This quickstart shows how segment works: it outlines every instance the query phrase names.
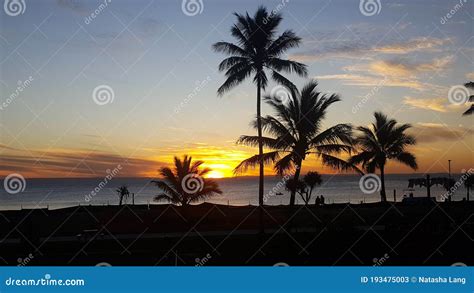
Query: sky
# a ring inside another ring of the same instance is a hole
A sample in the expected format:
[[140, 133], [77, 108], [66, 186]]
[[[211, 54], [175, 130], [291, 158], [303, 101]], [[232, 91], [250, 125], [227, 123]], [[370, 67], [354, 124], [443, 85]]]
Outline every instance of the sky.
[[[220, 97], [215, 93], [225, 77], [217, 68], [224, 55], [214, 52], [211, 47], [216, 41], [234, 41], [228, 32], [235, 19], [233, 12], [253, 14], [260, 4], [283, 15], [279, 33], [291, 28], [303, 40], [301, 46], [290, 50], [286, 57], [308, 64], [309, 78], [318, 79], [320, 91], [339, 94], [343, 100], [329, 108], [325, 128], [341, 122], [357, 126], [371, 123], [374, 111], [381, 111], [402, 123], [410, 123], [418, 142], [411, 150], [418, 158], [419, 172], [447, 172], [447, 159], [452, 160], [453, 173], [473, 167], [473, 117], [461, 116], [468, 106], [457, 105], [448, 99], [450, 88], [474, 79], [474, 1], [367, 1], [375, 3], [375, 11], [371, 11], [359, 1], [245, 1], [172, 1], [136, 0], [132, 1], [24, 0], [19, 14], [4, 7], [0, 14], [0, 178], [16, 172], [26, 177], [101, 177], [119, 164], [123, 167], [119, 176], [156, 176], [158, 167], [169, 165], [175, 155], [189, 154], [213, 169], [212, 177], [232, 176], [232, 170], [240, 161], [256, 153], [257, 149], [234, 144], [241, 134], [255, 134], [249, 123], [255, 117], [256, 88], [249, 80]], [[303, 164], [303, 171], [316, 170], [322, 173], [338, 172], [320, 165], [316, 158], [308, 158]], [[407, 173], [413, 170], [391, 162], [386, 169], [390, 173]], [[300, 88], [308, 79], [287, 75]], [[264, 105], [263, 114], [272, 114], [271, 109]], [[265, 93], [277, 85], [270, 83]], [[257, 174], [254, 170], [243, 175]], [[266, 173], [273, 173], [270, 165]]]

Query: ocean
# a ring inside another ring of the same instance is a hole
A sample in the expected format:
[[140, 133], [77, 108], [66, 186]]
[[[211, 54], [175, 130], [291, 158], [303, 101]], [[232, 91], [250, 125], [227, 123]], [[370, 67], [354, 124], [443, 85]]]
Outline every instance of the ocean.
[[[114, 189], [125, 183], [129, 188], [130, 192], [135, 194], [134, 198], [135, 204], [159, 204], [165, 202], [153, 202], [153, 196], [159, 193], [158, 188], [150, 183], [151, 178], [115, 178], [101, 187], [98, 193], [91, 196], [91, 192], [98, 188], [104, 178], [97, 178], [75, 179], [26, 179], [24, 191], [13, 194], [8, 193], [3, 187], [0, 191], [0, 210], [7, 210], [27, 208], [47, 208], [52, 209], [80, 205], [118, 205], [118, 198]], [[359, 186], [360, 175], [322, 175], [323, 182], [321, 186], [315, 188], [311, 202], [314, 203], [315, 195], [324, 195], [327, 203], [346, 203], [375, 202], [380, 200], [379, 192], [368, 194], [364, 193]], [[210, 198], [206, 202], [229, 205], [258, 205], [258, 177], [237, 177], [216, 179], [224, 194]], [[422, 178], [423, 174], [388, 174], [386, 178], [387, 199], [393, 202], [393, 190], [396, 190], [397, 201], [401, 201], [403, 194], [412, 192], [416, 198], [426, 196], [426, 189], [419, 187], [408, 189], [408, 178]], [[289, 193], [282, 186], [283, 178], [269, 176], [265, 178], [265, 204], [270, 205], [289, 204]], [[432, 186], [431, 191], [431, 196], [441, 200], [446, 191], [440, 186]], [[453, 194], [453, 200], [462, 200], [466, 195], [466, 190], [462, 184]], [[431, 177], [446, 176], [446, 174], [432, 174]], [[459, 180], [461, 174], [454, 174], [453, 178]], [[302, 199], [297, 197], [297, 202], [303, 204]], [[132, 203], [131, 198], [128, 203]]]

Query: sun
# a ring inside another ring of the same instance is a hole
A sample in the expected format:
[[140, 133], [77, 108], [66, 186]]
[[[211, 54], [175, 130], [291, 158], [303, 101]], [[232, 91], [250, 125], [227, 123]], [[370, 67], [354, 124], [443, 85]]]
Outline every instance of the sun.
[[221, 178], [225, 177], [224, 173], [220, 171], [214, 170], [210, 172], [205, 176], [208, 178]]

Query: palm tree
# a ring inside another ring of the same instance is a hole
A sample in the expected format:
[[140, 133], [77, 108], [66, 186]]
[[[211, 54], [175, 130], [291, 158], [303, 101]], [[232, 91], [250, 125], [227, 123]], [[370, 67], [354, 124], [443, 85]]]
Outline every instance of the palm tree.
[[222, 192], [215, 181], [203, 177], [212, 170], [208, 168], [200, 168], [204, 161], [196, 161], [192, 162], [192, 157], [184, 155], [182, 160], [177, 157], [174, 157], [174, 169], [167, 167], [160, 168], [159, 173], [165, 179], [161, 180], [155, 180], [151, 181], [163, 192], [154, 197], [155, 201], [165, 200], [171, 203], [186, 206], [192, 203], [218, 194], [222, 194]]
[[121, 206], [124, 200], [126, 202], [128, 198], [130, 195], [130, 193], [127, 186], [126, 185], [122, 185], [116, 189], [117, 194], [119, 198], [119, 206]]
[[305, 198], [306, 200], [307, 189], [306, 185], [304, 181], [300, 179], [296, 180], [294, 177], [289, 179], [285, 182], [285, 189], [291, 192], [295, 191], [295, 192], [299, 194], [305, 203], [306, 203]]
[[356, 164], [362, 164], [363, 169], [370, 173], [374, 173], [376, 169], [380, 169], [381, 188], [380, 193], [382, 202], [386, 202], [385, 181], [385, 165], [387, 161], [393, 159], [410, 167], [415, 170], [418, 168], [416, 157], [411, 153], [406, 150], [407, 147], [416, 143], [415, 137], [405, 133], [412, 125], [406, 124], [398, 125], [396, 120], [387, 118], [387, 116], [380, 112], [375, 112], [375, 122], [369, 127], [358, 127], [357, 130], [361, 132], [356, 138], [356, 145], [360, 148], [360, 152], [350, 158], [349, 162]]
[[[274, 167], [277, 174], [281, 175], [290, 170], [294, 171], [294, 180], [298, 182], [303, 161], [308, 154], [313, 154], [321, 160], [322, 164], [339, 170], [358, 169], [336, 155], [352, 151], [352, 127], [348, 124], [338, 124], [322, 131], [322, 123], [325, 118], [328, 107], [341, 100], [336, 94], [328, 95], [317, 92], [317, 81], [311, 81], [300, 91], [292, 90], [286, 103], [282, 103], [278, 96], [266, 96], [265, 101], [275, 110], [276, 116], [261, 117], [263, 130], [270, 135], [259, 140], [259, 136], [241, 136], [236, 143], [240, 144], [254, 146], [260, 141], [267, 147], [274, 150], [263, 154], [263, 162], [268, 163], [275, 162]], [[255, 167], [260, 161], [259, 156], [255, 155], [241, 162], [236, 168], [236, 172], [246, 171], [249, 167]], [[294, 206], [296, 189], [291, 190], [290, 205]], [[258, 121], [254, 121], [253, 126], [258, 128]]]
[[[283, 54], [291, 48], [298, 47], [301, 41], [292, 30], [287, 30], [277, 37], [277, 28], [282, 19], [281, 15], [278, 13], [269, 14], [265, 7], [259, 7], [254, 16], [252, 18], [247, 12], [246, 15], [234, 13], [238, 21], [231, 27], [231, 35], [236, 39], [237, 43], [225, 42], [218, 42], [213, 45], [215, 51], [230, 55], [219, 64], [219, 71], [225, 71], [226, 81], [218, 88], [218, 94], [222, 95], [251, 76], [253, 76], [253, 81], [257, 87], [257, 127], [258, 137], [262, 138], [261, 113], [261, 91], [267, 87], [268, 81], [267, 72], [271, 74], [271, 78], [275, 81], [289, 88], [296, 87], [279, 72], [295, 73], [301, 76], [307, 76], [306, 65], [297, 62], [280, 58]], [[259, 197], [259, 206], [263, 205], [264, 171], [264, 160], [260, 160]], [[263, 156], [263, 142], [259, 142], [258, 145], [260, 158]]]
[[[464, 115], [472, 115], [474, 112], [474, 104], [473, 105], [474, 101], [474, 95], [470, 95], [469, 100], [468, 100], [471, 104], [470, 108], [466, 110], [463, 114]], [[464, 84], [466, 88], [473, 89], [474, 89], [474, 82], [471, 81]]]
[[303, 180], [299, 180], [297, 181], [293, 178], [289, 179], [285, 184], [286, 189], [290, 191], [296, 190], [296, 191], [301, 197], [305, 204], [308, 205], [311, 199], [313, 190], [315, 186], [320, 185], [322, 181], [321, 175], [317, 172], [309, 171], [303, 178]]
[[321, 185], [322, 181], [321, 175], [317, 172], [313, 171], [309, 171], [304, 177], [303, 180], [308, 187], [309, 188], [306, 204], [308, 204], [312, 196], [312, 194], [314, 187]]

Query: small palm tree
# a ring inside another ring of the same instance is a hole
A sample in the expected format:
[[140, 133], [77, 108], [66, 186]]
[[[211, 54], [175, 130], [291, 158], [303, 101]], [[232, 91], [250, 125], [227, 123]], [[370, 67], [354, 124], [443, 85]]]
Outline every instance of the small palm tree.
[[295, 192], [299, 194], [305, 203], [307, 202], [305, 200], [307, 192], [307, 188], [305, 183], [303, 180], [299, 179], [297, 181], [294, 177], [292, 178], [291, 178], [285, 182], [285, 189], [291, 192], [295, 191]]
[[[474, 95], [470, 95], [469, 100], [468, 100], [471, 104], [470, 108], [463, 113], [463, 115], [472, 115], [474, 112], [474, 104], [471, 103], [474, 103]], [[471, 81], [464, 84], [466, 88], [473, 89], [474, 89], [474, 82]]]
[[125, 202], [127, 201], [129, 196], [130, 196], [130, 193], [127, 186], [126, 185], [122, 185], [116, 189], [117, 194], [119, 198], [119, 206], [120, 206]]
[[[213, 45], [214, 50], [218, 52], [224, 53], [230, 56], [222, 61], [219, 66], [219, 71], [225, 71], [226, 80], [218, 90], [218, 94], [222, 95], [248, 78], [253, 76], [253, 81], [257, 87], [257, 127], [258, 137], [262, 138], [261, 113], [261, 91], [266, 89], [268, 81], [267, 72], [271, 73], [271, 78], [277, 82], [290, 88], [294, 88], [293, 84], [279, 72], [295, 73], [301, 76], [307, 76], [306, 65], [290, 60], [282, 59], [283, 54], [290, 49], [299, 46], [301, 39], [295, 35], [293, 31], [287, 30], [277, 37], [277, 28], [282, 19], [281, 15], [278, 13], [270, 15], [264, 7], [259, 7], [254, 16], [252, 17], [247, 13], [246, 15], [234, 13], [238, 22], [231, 27], [231, 34], [237, 41], [236, 43], [224, 42], [218, 42]], [[259, 163], [260, 168], [259, 173], [259, 205], [263, 206], [264, 174], [264, 163], [263, 159]], [[259, 154], [260, 158], [262, 158], [264, 142], [258, 142]]]
[[305, 201], [307, 205], [308, 204], [312, 196], [313, 189], [317, 186], [321, 185], [322, 181], [321, 175], [317, 172], [311, 171], [304, 176], [303, 180], [308, 187], [309, 188], [307, 200]]
[[299, 180], [297, 181], [293, 178], [289, 179], [285, 184], [286, 189], [290, 191], [296, 190], [296, 191], [301, 197], [305, 204], [308, 205], [311, 199], [314, 188], [322, 183], [322, 178], [318, 172], [309, 171], [303, 178], [303, 180]]
[[405, 133], [412, 125], [406, 124], [398, 125], [396, 120], [387, 118], [387, 116], [380, 112], [375, 112], [375, 122], [369, 127], [359, 127], [357, 128], [360, 133], [356, 138], [356, 145], [360, 148], [360, 152], [350, 158], [349, 162], [356, 164], [362, 164], [363, 169], [370, 173], [374, 173], [378, 169], [380, 170], [381, 188], [380, 193], [382, 202], [386, 202], [385, 181], [385, 165], [388, 160], [395, 160], [408, 166], [415, 170], [418, 168], [416, 157], [411, 153], [406, 150], [407, 147], [416, 143], [415, 137]]
[[192, 162], [192, 157], [184, 155], [182, 160], [177, 157], [174, 157], [174, 169], [167, 167], [162, 167], [159, 171], [160, 175], [165, 179], [161, 180], [155, 180], [151, 181], [163, 192], [154, 197], [155, 202], [156, 201], [164, 200], [174, 204], [179, 204], [183, 206], [187, 206], [191, 203], [222, 193], [216, 182], [210, 179], [203, 178], [212, 170], [208, 168], [200, 168], [204, 161], [196, 161]]
[[[273, 150], [262, 155], [265, 163], [275, 163], [274, 168], [277, 174], [281, 175], [290, 170], [294, 170], [294, 180], [298, 182], [303, 161], [308, 154], [313, 154], [321, 160], [322, 164], [340, 170], [354, 169], [360, 172], [357, 168], [337, 156], [343, 153], [349, 153], [352, 149], [352, 127], [348, 124], [338, 124], [322, 131], [322, 123], [325, 118], [328, 107], [341, 100], [336, 94], [328, 95], [317, 92], [317, 81], [310, 81], [301, 91], [293, 90], [284, 104], [278, 96], [265, 96], [266, 101], [274, 110], [277, 115], [262, 117], [263, 130], [272, 136], [262, 137], [262, 144]], [[255, 155], [243, 161], [235, 168], [235, 172], [241, 172], [257, 165], [260, 161], [259, 156]], [[238, 140], [238, 144], [254, 146], [259, 143], [259, 137], [242, 135]], [[297, 189], [291, 190], [290, 203], [292, 207], [295, 203], [295, 197]], [[252, 126], [257, 127], [256, 120]]]

